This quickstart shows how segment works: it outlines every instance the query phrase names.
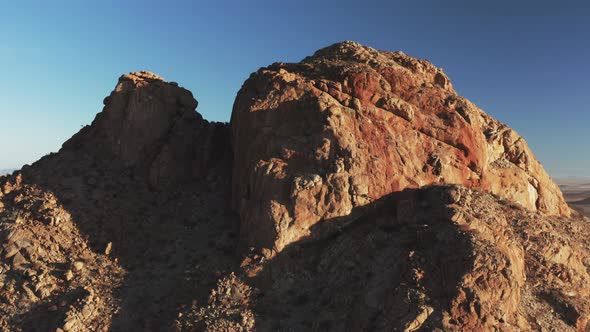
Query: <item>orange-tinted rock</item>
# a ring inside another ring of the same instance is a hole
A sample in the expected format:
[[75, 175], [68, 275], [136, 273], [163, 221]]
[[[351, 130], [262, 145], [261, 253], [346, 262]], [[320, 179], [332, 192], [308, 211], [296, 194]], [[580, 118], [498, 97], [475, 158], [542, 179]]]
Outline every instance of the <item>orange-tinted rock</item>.
[[389, 193], [430, 184], [461, 184], [485, 190], [517, 202], [527, 208], [548, 214], [568, 216], [570, 211], [559, 190], [530, 151], [525, 141], [515, 132], [491, 117], [455, 92], [450, 81], [443, 71], [424, 60], [415, 59], [400, 52], [382, 52], [351, 42], [345, 42], [330, 46], [295, 64], [276, 63], [255, 73], [245, 82], [236, 99], [232, 115], [231, 126], [234, 159], [232, 193], [232, 203], [241, 215], [241, 239], [244, 245], [279, 249], [309, 234], [310, 227], [319, 221], [349, 215], [354, 207], [365, 205]]
[[[196, 103], [189, 92], [146, 71], [123, 76], [94, 122], [64, 144], [59, 153], [49, 155], [9, 176], [0, 176], [0, 313], [0, 330], [179, 330], [288, 330], [523, 331], [533, 330], [588, 331], [590, 319], [590, 220], [574, 213], [572, 218], [559, 193], [519, 136], [455, 94], [446, 75], [431, 65], [398, 53], [381, 53], [349, 42], [325, 49], [300, 64], [277, 64], [262, 70], [247, 81], [237, 100], [233, 121], [234, 164], [229, 157], [229, 126], [205, 122], [194, 110]], [[230, 212], [230, 169], [233, 169], [233, 205], [240, 208], [242, 244], [264, 247], [237, 253], [237, 220]], [[510, 200], [459, 185], [423, 186], [456, 182], [496, 193]], [[312, 239], [296, 240], [309, 233]]]

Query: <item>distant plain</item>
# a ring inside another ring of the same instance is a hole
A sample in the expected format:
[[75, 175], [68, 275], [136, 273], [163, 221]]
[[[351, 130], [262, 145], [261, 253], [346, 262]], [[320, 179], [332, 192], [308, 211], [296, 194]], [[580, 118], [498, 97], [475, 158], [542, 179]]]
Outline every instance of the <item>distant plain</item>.
[[565, 199], [571, 207], [583, 213], [588, 216], [590, 216], [590, 178], [572, 178], [568, 179], [557, 179], [556, 181], [563, 193]]

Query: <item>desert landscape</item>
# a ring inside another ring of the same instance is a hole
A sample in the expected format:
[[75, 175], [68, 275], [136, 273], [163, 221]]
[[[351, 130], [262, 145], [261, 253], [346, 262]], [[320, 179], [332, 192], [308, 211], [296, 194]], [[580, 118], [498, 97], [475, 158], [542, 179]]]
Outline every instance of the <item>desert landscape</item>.
[[556, 181], [563, 193], [566, 200], [571, 207], [583, 213], [588, 216], [590, 216], [590, 179], [586, 178], [574, 178], [572, 179], [557, 179]]
[[179, 84], [144, 70], [121, 75], [94, 120], [62, 144], [62, 148], [9, 175], [0, 176], [0, 329], [4, 331], [534, 331], [589, 331], [590, 322], [590, 219], [579, 212], [588, 213], [589, 182], [554, 182], [520, 135], [457, 93], [446, 72], [429, 62], [400, 52], [382, 51], [348, 40], [322, 48], [297, 63], [275, 62], [252, 73], [235, 96], [230, 123], [206, 121], [197, 110], [196, 96]]

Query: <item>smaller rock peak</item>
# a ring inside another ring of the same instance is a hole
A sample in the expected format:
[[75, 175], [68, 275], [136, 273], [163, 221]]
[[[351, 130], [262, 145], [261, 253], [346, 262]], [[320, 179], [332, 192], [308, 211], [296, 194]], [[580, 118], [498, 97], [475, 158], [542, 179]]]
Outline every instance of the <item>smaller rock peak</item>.
[[142, 70], [142, 71], [135, 72], [131, 72], [122, 76], [121, 75], [121, 79], [137, 80], [141, 80], [158, 81], [167, 82], [162, 77], [154, 73]]
[[167, 82], [162, 77], [156, 74], [146, 71], [140, 71], [136, 72], [132, 72], [123, 75], [119, 78], [119, 82], [129, 81], [134, 83], [134, 85], [138, 85], [139, 82], [147, 83], [160, 82]]
[[140, 87], [144, 87], [151, 84], [161, 84], [163, 83], [178, 86], [178, 84], [173, 82], [167, 82], [165, 79], [158, 75], [147, 71], [143, 71], [132, 72], [122, 75], [119, 79], [117, 87], [115, 90], [117, 92], [128, 91]]

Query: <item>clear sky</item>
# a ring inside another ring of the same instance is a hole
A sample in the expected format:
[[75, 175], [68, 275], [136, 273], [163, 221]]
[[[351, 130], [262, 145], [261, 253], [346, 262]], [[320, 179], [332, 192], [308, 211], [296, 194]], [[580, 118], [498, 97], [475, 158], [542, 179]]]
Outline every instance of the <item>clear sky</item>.
[[133, 1], [129, 0], [73, 1], [0, 1], [0, 169], [19, 167], [59, 148], [61, 143], [91, 121], [102, 108], [102, 100], [114, 87], [119, 76], [130, 71], [147, 70], [154, 72], [191, 90], [200, 103], [198, 110], [209, 120], [228, 121], [235, 94], [251, 72], [277, 61], [298, 61], [318, 49], [339, 41], [352, 40], [383, 50], [401, 50], [415, 57], [424, 58], [445, 69], [458, 92], [524, 136], [540, 161], [553, 176], [590, 176], [590, 5], [585, 1], [419, 1], [318, 1]]

